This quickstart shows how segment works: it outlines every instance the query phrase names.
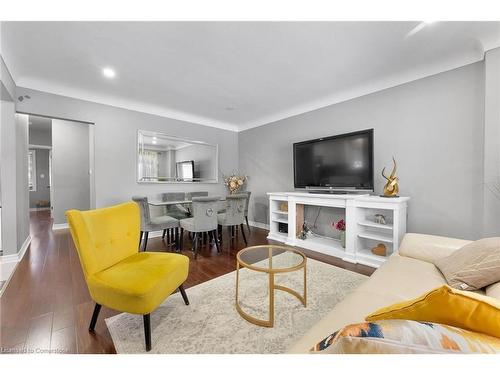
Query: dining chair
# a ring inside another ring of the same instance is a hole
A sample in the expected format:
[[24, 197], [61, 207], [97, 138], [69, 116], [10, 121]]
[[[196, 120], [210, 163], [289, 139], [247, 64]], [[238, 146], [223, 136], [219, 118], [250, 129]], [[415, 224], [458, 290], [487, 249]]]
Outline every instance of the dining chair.
[[141, 208], [133, 201], [114, 206], [88, 211], [70, 210], [66, 212], [71, 234], [76, 247], [87, 286], [92, 299], [96, 303], [89, 327], [89, 331], [94, 332], [98, 316], [102, 306], [118, 311], [143, 315], [146, 351], [151, 351], [151, 331], [150, 314], [170, 295], [177, 289], [181, 294], [185, 304], [190, 305], [183, 284], [188, 277], [189, 265], [189, 258], [184, 255], [160, 252], [140, 252], [137, 247], [141, 226]]
[[245, 235], [243, 223], [245, 222], [244, 211], [245, 213], [245, 201], [247, 198], [247, 194], [235, 194], [226, 196], [226, 213], [221, 213], [217, 214], [219, 241], [222, 241], [222, 227], [224, 226], [228, 227], [228, 231], [230, 238], [234, 235], [239, 225], [245, 244], [248, 245], [247, 240]]
[[[179, 220], [190, 217], [190, 211], [185, 207], [181, 204], [177, 204], [173, 205], [166, 205], [165, 214]], [[163, 201], [182, 201], [186, 200], [186, 192], [168, 192], [161, 195]], [[162, 238], [165, 238], [165, 234], [167, 237], [167, 244], [179, 237], [178, 228], [166, 229], [163, 230]]]
[[[166, 215], [151, 217], [150, 212], [149, 205], [147, 197], [139, 196], [133, 196], [132, 200], [138, 204], [140, 208], [141, 218], [141, 230], [139, 240], [139, 248], [142, 241], [144, 235], [144, 242], [143, 251], [146, 251], [149, 234], [149, 232], [156, 231], [163, 231], [163, 239], [165, 235], [165, 230], [179, 228], [179, 220], [170, 216]], [[179, 248], [179, 243], [178, 238], [175, 239], [176, 247]]]
[[191, 218], [187, 218], [180, 220], [180, 226], [181, 230], [180, 237], [180, 248], [183, 249], [183, 238], [184, 230], [193, 233], [192, 244], [195, 259], [197, 259], [198, 250], [201, 240], [202, 234], [207, 233], [215, 242], [218, 252], [220, 252], [217, 230], [217, 205], [221, 198], [217, 196], [208, 197], [192, 197], [192, 211], [193, 215]]
[[195, 192], [187, 192], [186, 195], [187, 200], [191, 200], [194, 197], [205, 197], [209, 195], [209, 192], [207, 191], [199, 191]]
[[250, 227], [248, 219], [249, 202], [250, 200], [251, 192], [249, 191], [244, 191], [240, 193], [243, 194], [247, 195], [246, 196], [245, 206], [244, 215], [246, 222], [247, 227], [249, 232], [250, 232]]

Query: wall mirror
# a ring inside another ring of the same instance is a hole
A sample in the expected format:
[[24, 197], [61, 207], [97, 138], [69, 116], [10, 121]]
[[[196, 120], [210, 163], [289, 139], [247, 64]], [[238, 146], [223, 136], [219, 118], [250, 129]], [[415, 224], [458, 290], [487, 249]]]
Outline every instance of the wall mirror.
[[138, 175], [137, 181], [141, 183], [218, 183], [218, 145], [214, 145], [203, 142], [171, 136], [164, 133], [151, 131], [139, 130], [138, 135], [137, 169]]

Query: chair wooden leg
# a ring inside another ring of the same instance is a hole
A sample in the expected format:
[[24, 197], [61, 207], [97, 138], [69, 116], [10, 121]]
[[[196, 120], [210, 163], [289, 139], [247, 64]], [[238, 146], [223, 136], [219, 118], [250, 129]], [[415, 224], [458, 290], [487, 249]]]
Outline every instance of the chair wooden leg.
[[250, 227], [248, 219], [248, 216], [245, 216], [245, 218], [248, 230], [250, 233]]
[[170, 230], [169, 228], [166, 232], [167, 236], [167, 247], [169, 246], [171, 238], [170, 237]]
[[188, 305], [189, 305], [189, 301], [183, 285], [181, 284], [178, 288], [181, 294], [185, 304]]
[[89, 327], [89, 331], [92, 332], [94, 332], [96, 323], [98, 318], [99, 313], [101, 309], [101, 305], [96, 303], [95, 306], [91, 320]]
[[167, 231], [168, 230], [164, 229], [162, 235], [162, 239], [165, 239], [165, 236]]
[[174, 230], [175, 234], [174, 249], [179, 249], [179, 240], [180, 242], [179, 233], [179, 228], [175, 228]]
[[149, 232], [145, 232], [144, 237], [144, 242], [143, 251], [146, 251], [148, 239]]
[[244, 230], [244, 227], [242, 222], [240, 225], [241, 231], [245, 244], [248, 245], [246, 237]]
[[223, 239], [222, 236], [222, 226], [220, 225], [218, 225], [217, 233], [220, 245], [221, 244], [222, 244]]
[[146, 351], [150, 351], [151, 349], [151, 329], [150, 318], [150, 314], [145, 314], [147, 315], [143, 315], [144, 329], [145, 335], [145, 339]]
[[217, 232], [215, 229], [213, 232], [212, 230], [212, 235], [214, 239], [216, 247], [218, 253], [220, 253], [220, 248], [219, 239], [217, 233]]
[[143, 236], [143, 233], [145, 232], [141, 231], [140, 231], [139, 246], [138, 246], [140, 250], [140, 248]]

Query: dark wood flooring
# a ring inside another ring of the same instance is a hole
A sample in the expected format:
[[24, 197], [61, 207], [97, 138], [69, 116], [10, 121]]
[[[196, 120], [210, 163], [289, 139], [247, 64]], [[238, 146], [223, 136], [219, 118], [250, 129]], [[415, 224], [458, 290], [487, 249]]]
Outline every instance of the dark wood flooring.
[[[31, 212], [31, 230], [32, 242], [23, 259], [18, 266], [0, 301], [0, 351], [8, 352], [97, 353], [115, 353], [115, 348], [103, 319], [120, 313], [103, 307], [96, 326], [95, 334], [89, 334], [88, 327], [94, 305], [89, 295], [72, 239], [68, 230], [51, 231], [51, 220], [47, 211]], [[191, 258], [189, 277], [184, 287], [188, 288], [235, 270], [236, 262], [236, 252], [245, 247], [241, 235], [230, 244], [225, 229], [222, 254], [218, 254], [214, 246], [204, 246], [196, 261], [190, 249], [191, 243], [186, 236], [182, 253]], [[336, 258], [304, 250], [307, 256], [333, 265], [370, 276], [374, 270], [369, 267], [348, 263]], [[253, 227], [247, 237], [250, 246], [271, 243], [266, 239], [267, 231]], [[161, 238], [151, 238], [148, 244], [148, 251], [166, 251], [167, 249]]]

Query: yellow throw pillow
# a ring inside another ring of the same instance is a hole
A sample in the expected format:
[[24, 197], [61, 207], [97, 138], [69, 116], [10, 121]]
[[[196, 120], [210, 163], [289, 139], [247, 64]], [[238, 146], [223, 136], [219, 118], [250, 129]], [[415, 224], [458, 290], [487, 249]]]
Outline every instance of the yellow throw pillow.
[[401, 302], [380, 309], [367, 316], [365, 319], [370, 322], [379, 320], [396, 319], [412, 320], [444, 324], [468, 330], [482, 333], [499, 338], [500, 338], [500, 301], [493, 298], [451, 288], [447, 285], [443, 285], [415, 299]]

